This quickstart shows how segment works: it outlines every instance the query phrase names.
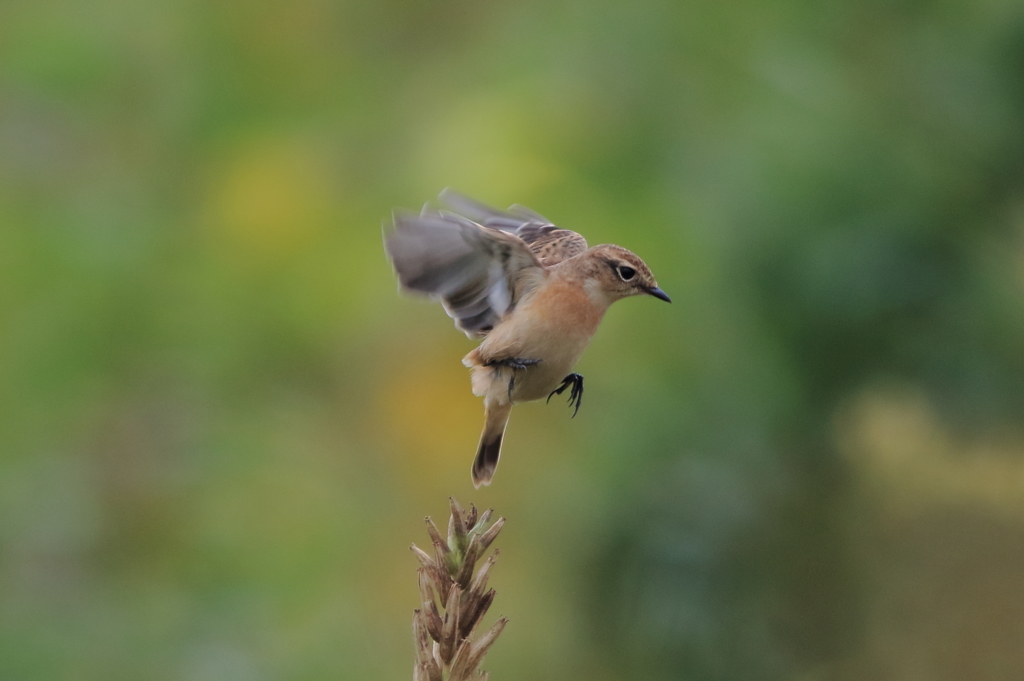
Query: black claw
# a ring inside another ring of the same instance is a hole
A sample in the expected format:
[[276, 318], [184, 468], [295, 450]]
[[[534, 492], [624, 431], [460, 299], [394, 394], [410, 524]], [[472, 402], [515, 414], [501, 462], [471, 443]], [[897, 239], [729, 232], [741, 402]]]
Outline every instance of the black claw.
[[575, 408], [572, 418], [577, 414], [581, 403], [584, 386], [583, 376], [576, 373], [570, 373], [563, 381], [561, 385], [550, 393], [547, 402], [549, 402], [552, 396], [563, 393], [567, 388], [571, 387], [568, 405]]

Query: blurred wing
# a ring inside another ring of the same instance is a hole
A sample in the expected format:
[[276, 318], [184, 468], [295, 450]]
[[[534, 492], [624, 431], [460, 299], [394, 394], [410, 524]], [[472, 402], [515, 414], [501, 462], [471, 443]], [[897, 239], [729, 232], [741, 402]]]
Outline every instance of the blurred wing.
[[403, 287], [440, 298], [447, 313], [456, 320], [456, 326], [472, 338], [480, 338], [487, 334], [529, 289], [541, 280], [530, 273], [542, 274], [541, 264], [522, 240], [513, 234], [481, 226], [465, 218], [449, 213], [425, 210], [422, 214], [395, 213], [393, 221], [394, 229], [385, 235], [385, 248]]
[[524, 241], [543, 266], [549, 267], [587, 251], [588, 246], [584, 236], [570, 230], [557, 228], [548, 219], [529, 209], [519, 205], [514, 205], [507, 211], [501, 211], [476, 201], [447, 188], [440, 195], [441, 200], [452, 208], [459, 214], [488, 227], [514, 234]]

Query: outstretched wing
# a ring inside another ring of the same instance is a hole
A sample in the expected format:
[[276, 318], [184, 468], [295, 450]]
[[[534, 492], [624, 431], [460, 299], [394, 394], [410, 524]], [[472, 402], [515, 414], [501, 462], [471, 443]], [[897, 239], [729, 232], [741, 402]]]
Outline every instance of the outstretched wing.
[[456, 320], [456, 326], [472, 338], [484, 337], [515, 304], [520, 298], [543, 278], [543, 267], [524, 241], [515, 234], [482, 226], [456, 214], [425, 209], [420, 215], [396, 212], [393, 219], [393, 229], [385, 235], [385, 247], [403, 287], [440, 298], [447, 313]]
[[457, 213], [487, 227], [514, 234], [524, 241], [543, 266], [549, 267], [586, 251], [588, 246], [584, 236], [570, 230], [557, 228], [546, 218], [529, 209], [519, 205], [514, 205], [507, 211], [502, 211], [483, 204], [449, 189], [445, 189], [440, 195], [440, 199]]

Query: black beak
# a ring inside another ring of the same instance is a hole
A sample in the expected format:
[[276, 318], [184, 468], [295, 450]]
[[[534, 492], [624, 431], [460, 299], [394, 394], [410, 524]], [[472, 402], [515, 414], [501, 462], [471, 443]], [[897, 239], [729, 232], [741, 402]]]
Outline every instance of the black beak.
[[658, 287], [647, 288], [646, 291], [647, 293], [657, 298], [670, 303], [672, 302], [669, 296], [663, 291]]

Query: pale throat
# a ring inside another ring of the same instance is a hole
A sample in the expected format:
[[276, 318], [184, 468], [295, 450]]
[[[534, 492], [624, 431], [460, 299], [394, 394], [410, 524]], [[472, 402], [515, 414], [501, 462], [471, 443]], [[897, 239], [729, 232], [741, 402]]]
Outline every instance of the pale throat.
[[603, 311], [607, 309], [613, 301], [606, 290], [602, 286], [600, 280], [596, 278], [587, 278], [583, 284], [583, 288], [590, 301]]

